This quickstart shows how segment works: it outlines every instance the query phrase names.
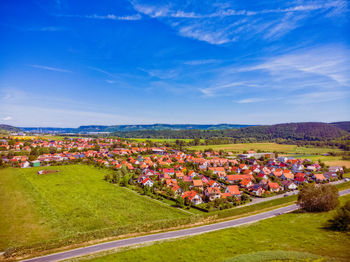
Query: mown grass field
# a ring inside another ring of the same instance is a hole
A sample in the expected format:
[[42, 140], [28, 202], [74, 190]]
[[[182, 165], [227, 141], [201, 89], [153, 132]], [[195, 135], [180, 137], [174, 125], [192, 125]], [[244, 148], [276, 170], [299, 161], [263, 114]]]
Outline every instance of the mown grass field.
[[[349, 249], [350, 245], [350, 234], [332, 231], [324, 229], [324, 225], [329, 218], [331, 218], [335, 211], [325, 213], [294, 213], [286, 214], [249, 225], [232, 228], [176, 240], [172, 240], [138, 248], [128, 248], [120, 250], [120, 252], [106, 255], [93, 255], [83, 259], [85, 260], [97, 262], [104, 261], [223, 261], [317, 261], [350, 261], [350, 255]], [[350, 195], [341, 198], [342, 205], [346, 200], [350, 200]]]
[[110, 228], [133, 227], [141, 226], [146, 223], [182, 218], [191, 216], [174, 208], [168, 207], [132, 192], [125, 188], [110, 184], [103, 180], [105, 173], [110, 171], [98, 169], [83, 165], [72, 165], [68, 166], [49, 167], [44, 169], [60, 170], [58, 172], [39, 176], [36, 172], [44, 168], [17, 169], [11, 168], [0, 170], [0, 252], [11, 246], [29, 245], [43, 241], [76, 236], [82, 234]]

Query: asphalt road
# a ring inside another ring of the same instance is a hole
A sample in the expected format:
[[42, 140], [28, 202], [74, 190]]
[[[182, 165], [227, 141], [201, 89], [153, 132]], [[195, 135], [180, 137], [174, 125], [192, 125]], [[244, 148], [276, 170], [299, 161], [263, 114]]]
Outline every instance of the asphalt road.
[[[31, 262], [39, 262], [58, 261], [91, 254], [116, 248], [157, 241], [188, 236], [200, 234], [223, 229], [242, 225], [255, 222], [276, 216], [297, 210], [299, 208], [294, 204], [288, 206], [276, 209], [262, 213], [242, 218], [227, 221], [203, 226], [162, 233], [155, 234], [131, 238], [112, 241], [94, 245], [71, 250], [30, 259], [24, 260], [22, 261]], [[339, 192], [339, 195], [343, 195], [350, 194], [350, 188]]]

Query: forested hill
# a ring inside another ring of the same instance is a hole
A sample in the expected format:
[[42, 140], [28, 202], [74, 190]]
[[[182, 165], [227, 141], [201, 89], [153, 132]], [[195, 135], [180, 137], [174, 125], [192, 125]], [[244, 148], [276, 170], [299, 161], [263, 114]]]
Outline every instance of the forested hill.
[[263, 141], [275, 139], [309, 140], [313, 140], [317, 141], [336, 139], [350, 134], [349, 133], [333, 125], [324, 123], [312, 122], [308, 122], [306, 123], [292, 123], [272, 125], [258, 126], [247, 127], [238, 129], [212, 130], [150, 130], [126, 132], [115, 132], [114, 135], [127, 138], [172, 138], [179, 139], [183, 138], [190, 139], [199, 138], [203, 139], [218, 138], [228, 138], [241, 140], [244, 139], [253, 138], [259, 141]]
[[337, 127], [346, 131], [350, 132], [350, 121], [345, 121], [341, 122], [337, 122], [331, 123], [333, 125]]
[[16, 132], [20, 131], [20, 129], [16, 127], [8, 125], [2, 124], [0, 124], [0, 131], [5, 131]]
[[93, 125], [81, 126], [77, 128], [63, 128], [41, 127], [22, 127], [21, 129], [25, 131], [34, 132], [44, 132], [52, 133], [50, 132], [63, 133], [81, 133], [85, 134], [90, 133], [116, 132], [140, 131], [149, 130], [216, 130], [231, 129], [235, 129], [252, 126], [254, 125], [227, 124], [214, 124], [210, 125], [192, 124], [157, 124], [143, 125], [113, 125], [109, 126], [101, 125]]

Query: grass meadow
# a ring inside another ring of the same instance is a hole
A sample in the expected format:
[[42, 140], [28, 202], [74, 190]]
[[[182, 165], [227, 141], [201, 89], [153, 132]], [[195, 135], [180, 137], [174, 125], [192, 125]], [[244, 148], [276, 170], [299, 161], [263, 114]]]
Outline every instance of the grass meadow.
[[280, 153], [280, 155], [293, 156], [297, 158], [308, 159], [315, 161], [322, 160], [326, 165], [333, 166], [345, 166], [350, 169], [350, 160], [342, 160], [340, 156], [327, 156], [321, 155], [330, 152], [342, 152], [342, 149], [323, 147], [325, 148], [317, 147], [299, 147], [295, 145], [289, 145], [273, 143], [244, 143], [242, 144], [233, 144], [213, 145], [209, 145], [193, 146], [188, 149], [199, 150], [201, 151], [210, 148], [217, 151], [222, 150], [229, 152], [236, 153], [240, 153], [251, 150], [256, 151], [260, 150], [263, 152], [272, 152], [276, 151]]
[[[155, 244], [137, 248], [133, 247], [121, 249], [119, 252], [100, 255], [97, 254], [83, 259], [86, 261], [91, 261], [95, 262], [106, 261], [155, 261], [218, 261], [350, 261], [350, 255], [349, 249], [350, 245], [350, 233], [337, 232], [324, 229], [324, 225], [329, 218], [331, 218], [335, 211], [325, 213], [299, 213], [297, 212], [286, 214], [252, 224], [208, 233], [186, 238], [161, 242]], [[348, 195], [340, 198], [343, 204], [346, 200], [350, 200], [350, 196]]]
[[251, 150], [255, 151], [260, 150], [263, 152], [272, 152], [276, 151], [280, 153], [293, 154], [321, 154], [331, 152], [342, 152], [342, 150], [336, 148], [306, 147], [299, 147], [296, 145], [292, 145], [272, 143], [243, 143], [239, 144], [233, 144], [211, 145], [207, 145], [193, 146], [188, 149], [195, 150], [204, 150], [210, 148], [214, 150], [220, 150], [229, 151], [235, 153], [242, 153], [243, 151], [247, 151]]
[[0, 251], [12, 246], [30, 245], [41, 241], [72, 237], [82, 234], [107, 229], [119, 228], [128, 227], [142, 227], [144, 223], [159, 222], [191, 216], [174, 208], [166, 206], [134, 193], [124, 188], [108, 183], [103, 180], [106, 171], [83, 165], [69, 165], [71, 166], [45, 167], [45, 169], [59, 170], [59, 172], [51, 173], [44, 175], [39, 175], [35, 172], [44, 168], [17, 169], [11, 168], [0, 170]]

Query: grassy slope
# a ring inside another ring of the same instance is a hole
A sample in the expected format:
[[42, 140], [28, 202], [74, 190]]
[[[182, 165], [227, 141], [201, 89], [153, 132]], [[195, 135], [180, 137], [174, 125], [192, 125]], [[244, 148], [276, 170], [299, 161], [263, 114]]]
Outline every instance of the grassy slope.
[[107, 228], [141, 225], [148, 222], [186, 217], [187, 215], [177, 210], [157, 203], [127, 190], [103, 181], [104, 171], [82, 165], [53, 167], [49, 169], [57, 169], [61, 172], [42, 175], [37, 175], [35, 172], [43, 168], [19, 169], [4, 169], [0, 171], [1, 200], [0, 205], [0, 240], [0, 251], [12, 245], [28, 245], [39, 240], [44, 240], [73, 236], [79, 233]]
[[[228, 258], [244, 254], [250, 254], [248, 255], [240, 256], [238, 261], [261, 261], [262, 257], [260, 251], [268, 251], [267, 254], [272, 253], [276, 254], [280, 251], [280, 259], [291, 251], [306, 252], [323, 256], [334, 258], [338, 261], [350, 261], [349, 245], [350, 241], [350, 234], [331, 231], [326, 230], [322, 228], [324, 224], [332, 215], [334, 211], [327, 213], [295, 213], [287, 214], [269, 219], [250, 225], [213, 232], [178, 240], [169, 241], [135, 249], [130, 249], [122, 250], [121, 252], [100, 257], [92, 257], [90, 261], [189, 261], [221, 261]], [[349, 195], [342, 198], [342, 202], [350, 199]], [[257, 258], [260, 260], [248, 260], [249, 256]], [[309, 256], [306, 254], [305, 259]], [[314, 258], [311, 254], [310, 258]]]

